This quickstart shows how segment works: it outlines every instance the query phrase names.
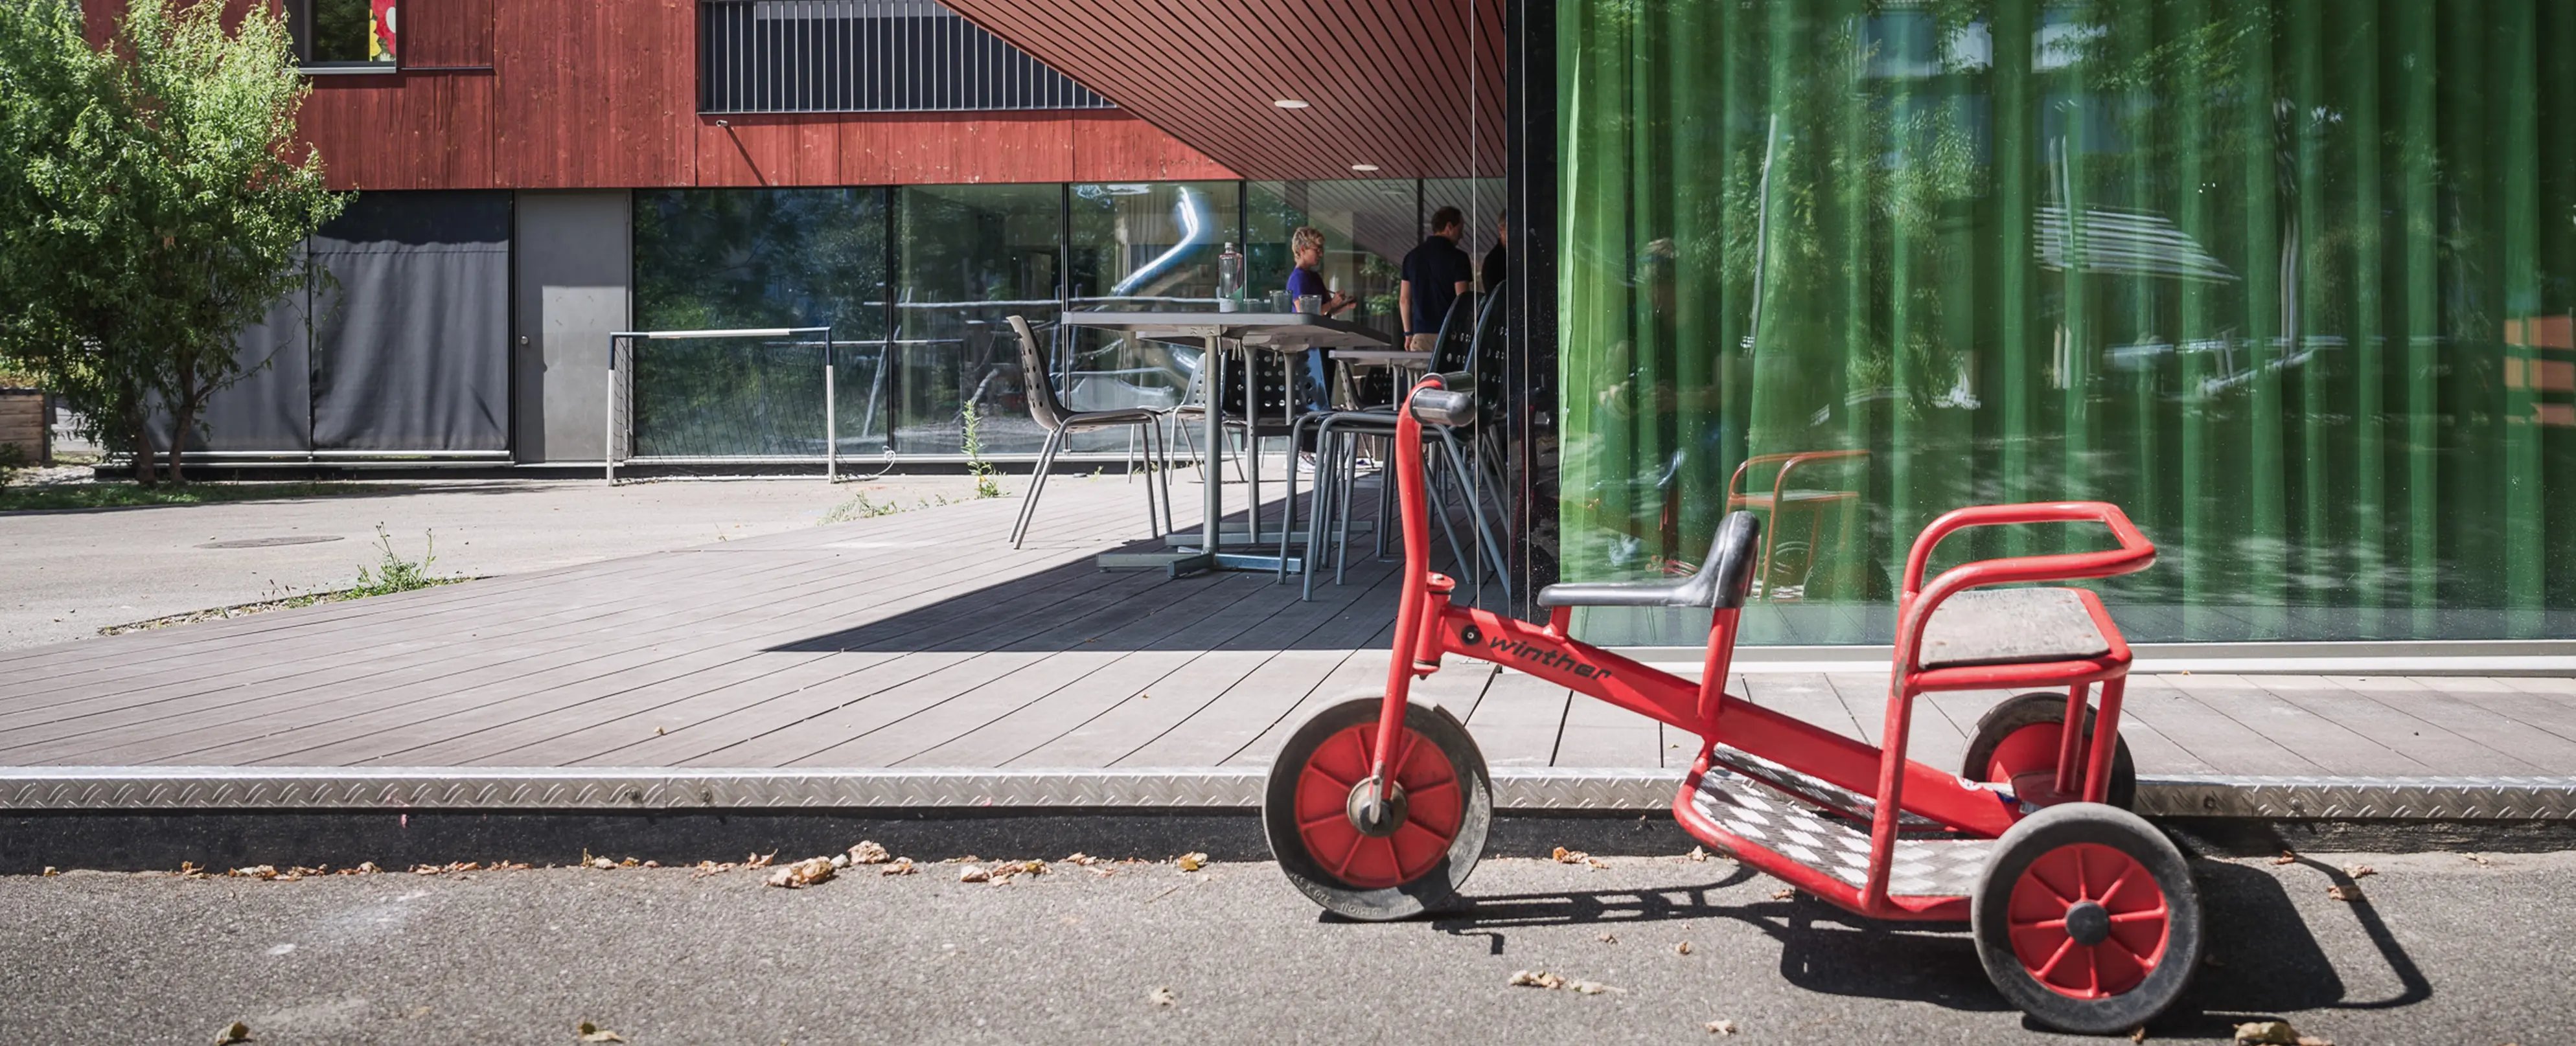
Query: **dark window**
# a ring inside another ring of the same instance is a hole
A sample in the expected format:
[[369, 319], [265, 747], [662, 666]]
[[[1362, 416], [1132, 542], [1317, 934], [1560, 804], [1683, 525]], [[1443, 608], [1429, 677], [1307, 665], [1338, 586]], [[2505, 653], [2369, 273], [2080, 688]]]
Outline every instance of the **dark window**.
[[1113, 108], [1109, 101], [931, 0], [701, 0], [699, 34], [699, 109], [707, 113], [828, 112], [1072, 109]]
[[399, 21], [394, 0], [286, 0], [285, 8], [299, 63], [308, 68], [353, 67], [394, 67], [398, 60], [397, 31]]

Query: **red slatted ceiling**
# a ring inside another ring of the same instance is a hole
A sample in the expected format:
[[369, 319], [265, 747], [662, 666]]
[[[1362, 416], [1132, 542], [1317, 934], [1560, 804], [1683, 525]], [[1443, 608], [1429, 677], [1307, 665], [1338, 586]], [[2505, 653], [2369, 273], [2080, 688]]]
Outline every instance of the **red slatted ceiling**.
[[[1228, 167], [1254, 179], [1498, 176], [1503, 168], [1504, 14], [1499, 0], [945, 0], [948, 6]], [[1308, 101], [1311, 108], [1285, 111], [1272, 103], [1280, 98]], [[1377, 164], [1375, 174], [1355, 174], [1353, 163]]]

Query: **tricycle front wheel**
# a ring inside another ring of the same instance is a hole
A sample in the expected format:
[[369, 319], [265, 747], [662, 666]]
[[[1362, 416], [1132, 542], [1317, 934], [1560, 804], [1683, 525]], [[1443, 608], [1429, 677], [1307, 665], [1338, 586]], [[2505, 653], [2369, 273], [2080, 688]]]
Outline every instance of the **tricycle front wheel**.
[[1275, 761], [1266, 784], [1263, 811], [1265, 833], [1284, 874], [1303, 893], [1327, 909], [1350, 918], [1372, 921], [1399, 919], [1451, 906], [1485, 848], [1492, 812], [1490, 777], [1479, 750], [1462, 724], [1443, 709], [1409, 703], [1389, 768], [1394, 787], [1373, 820], [1364, 799], [1372, 768], [1381, 698], [1362, 697], [1324, 709], [1295, 732]]

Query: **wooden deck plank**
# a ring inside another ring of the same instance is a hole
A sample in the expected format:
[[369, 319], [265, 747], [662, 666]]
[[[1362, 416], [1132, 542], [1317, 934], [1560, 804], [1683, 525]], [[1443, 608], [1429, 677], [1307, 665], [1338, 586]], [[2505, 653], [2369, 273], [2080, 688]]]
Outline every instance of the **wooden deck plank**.
[[1506, 671], [1492, 677], [1468, 724], [1484, 753], [1488, 766], [1543, 767], [1555, 765], [1559, 742], [1574, 695], [1566, 689], [1528, 675]]
[[[246, 697], [283, 691], [312, 692], [316, 686], [352, 689], [367, 680], [419, 666], [451, 665], [460, 651], [470, 651], [477, 661], [491, 662], [499, 657], [487, 636], [505, 636], [510, 647], [542, 646], [550, 641], [599, 633], [604, 615], [614, 614], [589, 597], [568, 597], [567, 608], [532, 618], [461, 624], [451, 633], [419, 633], [376, 644], [362, 651], [332, 651], [126, 691], [113, 691], [76, 705], [51, 706], [0, 725], [16, 738], [39, 738], [53, 735], [55, 723], [82, 730], [101, 723], [145, 717], [169, 718], [240, 704]], [[630, 609], [641, 601], [629, 600]]]
[[2423, 763], [2354, 729], [2345, 716], [2329, 718], [2232, 675], [2201, 673], [2163, 677], [2157, 680], [2226, 715], [2266, 738], [2295, 738], [2295, 750], [2304, 759], [2333, 774], [2388, 773], [2415, 776], [2431, 772]]
[[1601, 700], [1560, 689], [1569, 699], [1551, 766], [1585, 768], [1660, 768], [1663, 764], [1663, 735], [1658, 721]]
[[2413, 768], [2388, 772], [2443, 774], [2531, 774], [2543, 772], [2539, 767], [2470, 740], [2439, 723], [2403, 710], [2403, 690], [2373, 690], [2358, 681], [2325, 676], [2245, 676], [2241, 681], [2354, 731], [2404, 757]]
[[[186, 725], [193, 748], [179, 755], [258, 760], [298, 755], [300, 762], [326, 764], [363, 758], [333, 746], [376, 736], [387, 728], [435, 718], [443, 708], [457, 705], [506, 710], [518, 699], [680, 657], [699, 643], [703, 619], [668, 614], [645, 603], [581, 620], [573, 633], [549, 630], [504, 647], [480, 652], [468, 662], [445, 658], [324, 687], [295, 686], [197, 715], [173, 715], [164, 725]], [[753, 590], [726, 601], [699, 601], [702, 611], [745, 611], [775, 602], [772, 594]]]
[[2195, 760], [2224, 772], [2288, 775], [2324, 773], [2319, 764], [2167, 682], [2167, 677], [2131, 676], [2123, 698], [2123, 722], [2143, 724], [2179, 746]]

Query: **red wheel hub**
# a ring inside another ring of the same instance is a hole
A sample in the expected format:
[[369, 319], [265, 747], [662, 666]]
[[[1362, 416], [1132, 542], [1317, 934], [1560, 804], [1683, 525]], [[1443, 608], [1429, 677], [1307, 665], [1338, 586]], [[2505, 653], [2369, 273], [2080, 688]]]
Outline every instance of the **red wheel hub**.
[[2010, 897], [2007, 924], [2014, 955], [2036, 980], [2058, 994], [2083, 1001], [2112, 997], [2136, 988], [2161, 961], [2168, 941], [2170, 915], [2166, 898], [2147, 867], [2123, 851], [2095, 843], [2077, 843], [2052, 850], [2035, 859], [2016, 881]]
[[1354, 821], [1353, 791], [1370, 777], [1377, 726], [1370, 722], [1340, 730], [1319, 746], [1300, 771], [1295, 802], [1298, 830], [1309, 854], [1324, 870], [1347, 884], [1366, 889], [1394, 887], [1416, 880], [1440, 864], [1461, 827], [1463, 806], [1455, 768], [1437, 745], [1410, 728], [1397, 740], [1389, 774], [1404, 793], [1400, 822], [1391, 833], [1371, 834]]
[[[2035, 805], [2049, 805], [2075, 796], [2061, 796], [2056, 791], [2056, 773], [2060, 731], [2056, 724], [2035, 724], [2013, 731], [1998, 743], [1984, 770], [1985, 781], [2012, 785], [2016, 797]], [[2089, 738], [2079, 744], [2079, 752], [2089, 751]]]

